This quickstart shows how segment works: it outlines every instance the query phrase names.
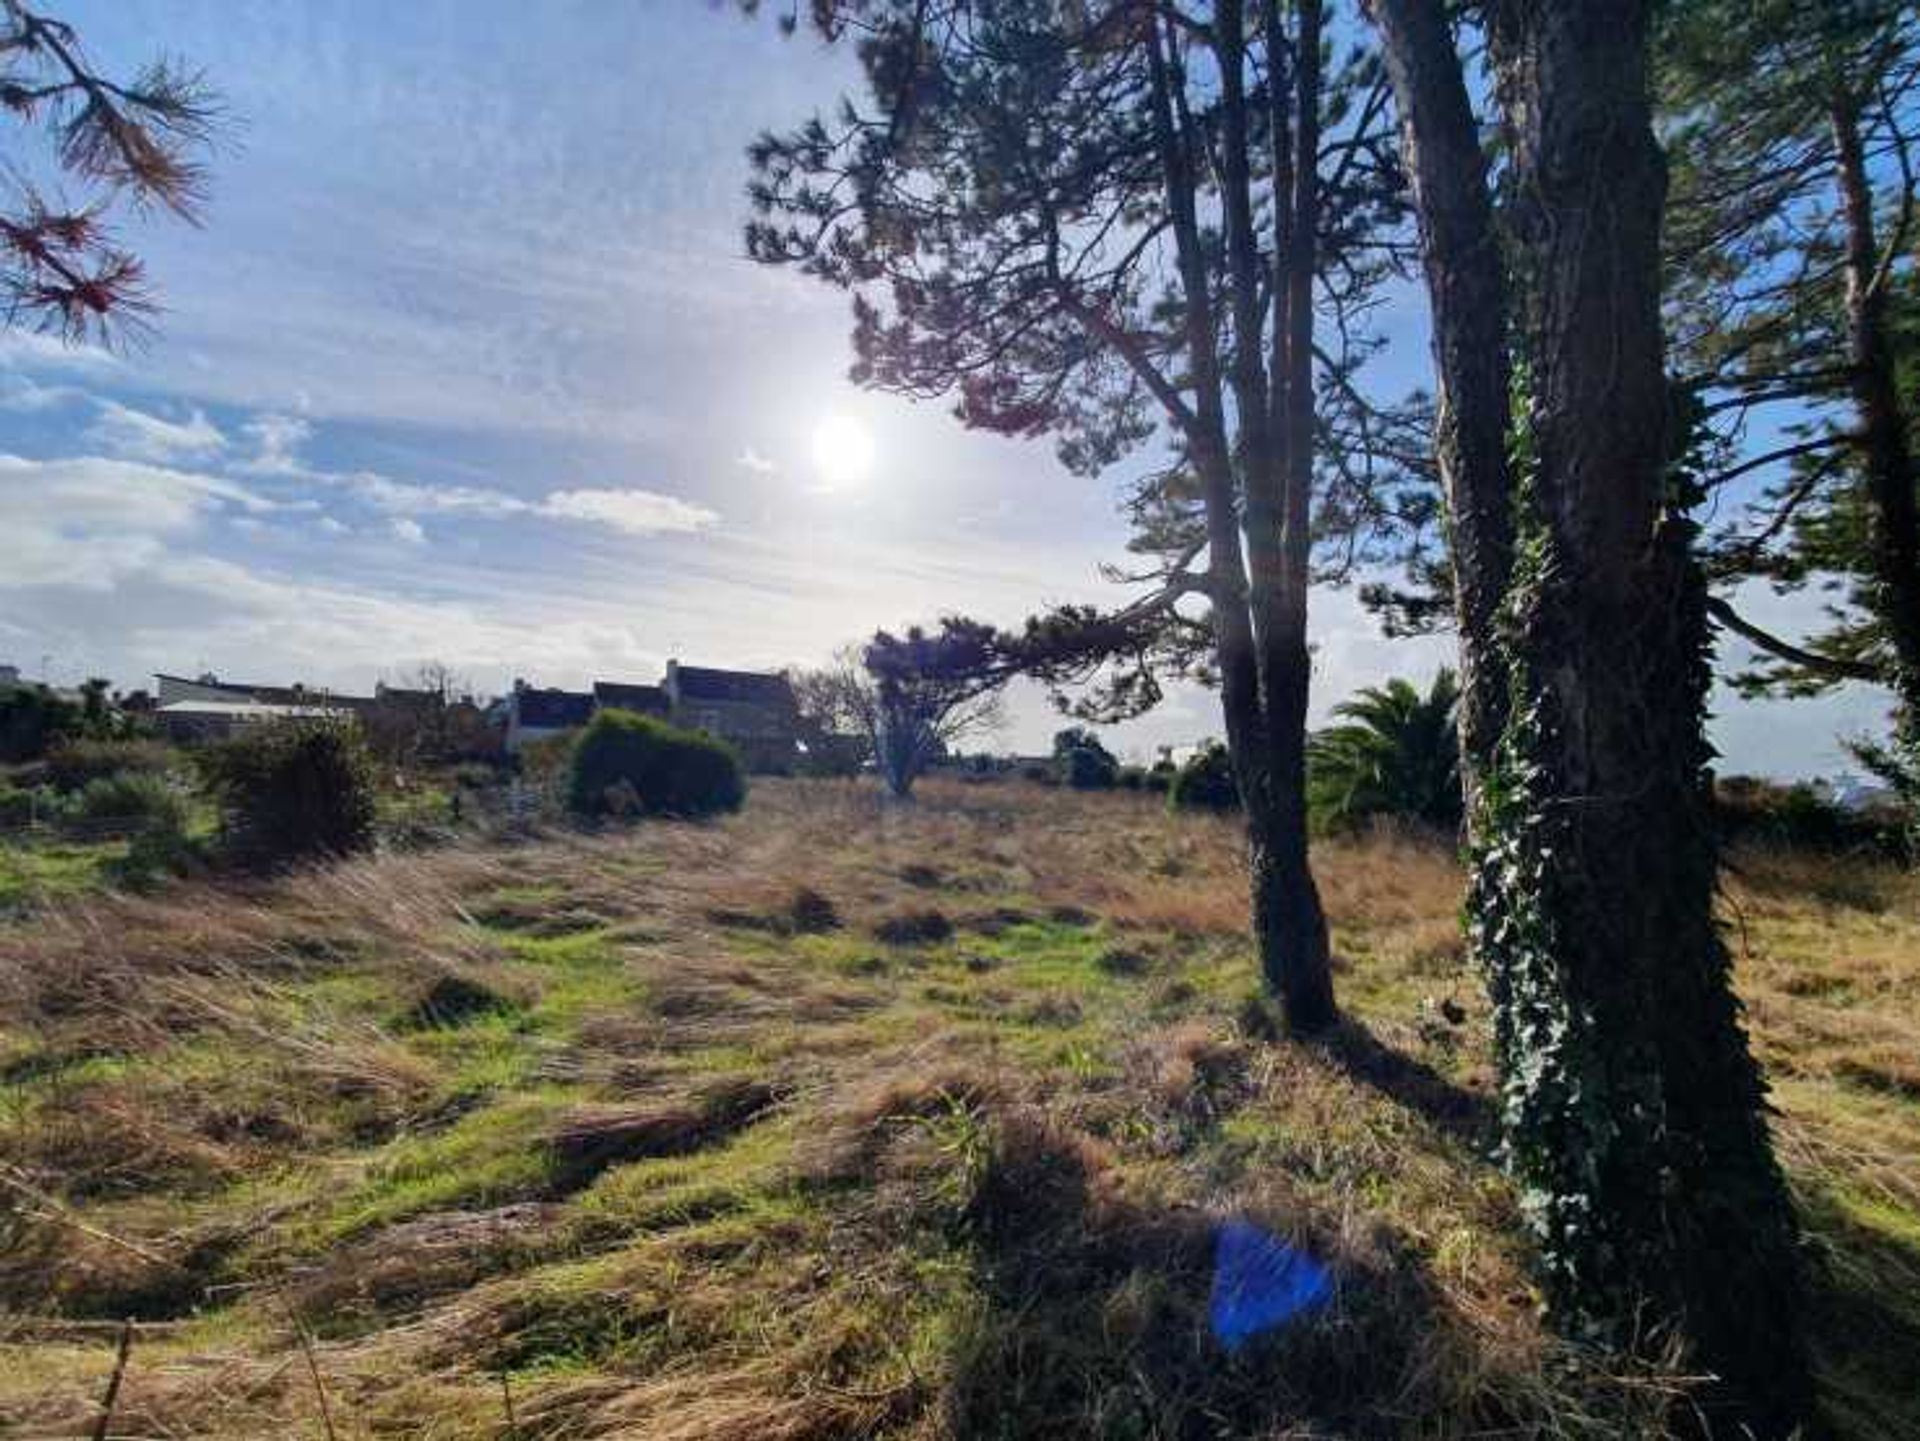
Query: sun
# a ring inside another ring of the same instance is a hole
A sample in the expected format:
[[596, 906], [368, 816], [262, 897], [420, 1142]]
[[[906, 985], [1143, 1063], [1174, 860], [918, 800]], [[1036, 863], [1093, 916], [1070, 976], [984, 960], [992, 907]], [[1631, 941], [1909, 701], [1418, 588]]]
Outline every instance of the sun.
[[871, 434], [859, 422], [844, 416], [836, 415], [823, 418], [813, 432], [811, 448], [814, 465], [824, 484], [830, 488], [855, 486], [865, 481], [871, 472], [874, 458], [874, 444]]

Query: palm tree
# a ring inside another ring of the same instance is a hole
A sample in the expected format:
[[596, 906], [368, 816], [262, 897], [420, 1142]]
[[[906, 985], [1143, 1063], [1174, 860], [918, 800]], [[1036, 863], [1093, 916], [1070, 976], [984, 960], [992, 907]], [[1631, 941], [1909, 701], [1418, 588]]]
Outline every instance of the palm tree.
[[1333, 710], [1342, 722], [1314, 734], [1309, 745], [1309, 802], [1316, 825], [1327, 830], [1349, 829], [1375, 816], [1396, 816], [1446, 830], [1458, 829], [1462, 813], [1455, 712], [1460, 692], [1455, 672], [1443, 666], [1424, 695], [1409, 681], [1395, 677], [1382, 686], [1365, 688]]

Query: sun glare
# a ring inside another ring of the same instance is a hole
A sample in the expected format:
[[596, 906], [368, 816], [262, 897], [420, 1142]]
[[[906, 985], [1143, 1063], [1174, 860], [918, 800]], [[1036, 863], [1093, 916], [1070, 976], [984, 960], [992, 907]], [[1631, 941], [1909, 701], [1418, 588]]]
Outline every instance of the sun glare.
[[874, 458], [874, 444], [870, 433], [859, 422], [843, 416], [830, 416], [820, 422], [812, 436], [812, 457], [821, 480], [829, 487], [836, 488], [857, 485], [865, 481], [871, 471]]

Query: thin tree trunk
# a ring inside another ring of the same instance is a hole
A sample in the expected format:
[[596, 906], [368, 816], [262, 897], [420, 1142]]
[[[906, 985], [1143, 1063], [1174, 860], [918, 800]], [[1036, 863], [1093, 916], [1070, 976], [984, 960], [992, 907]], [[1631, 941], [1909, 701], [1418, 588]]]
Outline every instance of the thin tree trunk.
[[1148, 43], [1156, 132], [1182, 284], [1186, 337], [1193, 376], [1195, 421], [1187, 436], [1189, 457], [1202, 481], [1209, 548], [1209, 584], [1224, 726], [1247, 823], [1253, 929], [1263, 976], [1279, 998], [1287, 1029], [1302, 1034], [1323, 1028], [1334, 1016], [1324, 914], [1307, 863], [1303, 783], [1294, 809], [1275, 769], [1277, 718], [1270, 704], [1276, 677], [1290, 699], [1294, 686], [1302, 697], [1292, 745], [1304, 755], [1304, 696], [1310, 667], [1302, 644], [1298, 665], [1266, 673], [1254, 619], [1280, 592], [1257, 579], [1251, 594], [1241, 536], [1240, 496], [1228, 439], [1216, 324], [1196, 204], [1196, 141], [1179, 95], [1172, 40], [1163, 38], [1157, 19]]
[[1906, 417], [1902, 409], [1886, 319], [1887, 273], [1882, 272], [1874, 220], [1871, 187], [1862, 148], [1857, 107], [1849, 97], [1837, 97], [1830, 114], [1846, 234], [1846, 300], [1851, 381], [1867, 487], [1874, 606], [1893, 654], [1892, 685], [1900, 706], [1897, 734], [1902, 760], [1920, 776], [1920, 512]]
[[1269, 728], [1274, 811], [1265, 862], [1272, 872], [1273, 902], [1280, 910], [1267, 919], [1284, 947], [1285, 971], [1268, 979], [1281, 991], [1290, 1027], [1301, 1034], [1320, 1030], [1335, 1020], [1328, 927], [1308, 859], [1306, 780], [1306, 725], [1311, 669], [1307, 624], [1316, 410], [1313, 382], [1313, 287], [1317, 266], [1322, 0], [1298, 0], [1293, 85], [1296, 102], [1291, 194], [1275, 192], [1273, 205], [1291, 210], [1289, 248], [1277, 255], [1276, 291], [1285, 299], [1275, 318], [1284, 333], [1284, 371], [1272, 381], [1284, 397], [1279, 449], [1284, 481], [1281, 527], [1282, 568], [1270, 609], [1272, 624], [1265, 646], [1264, 690]]
[[1435, 448], [1448, 505], [1448, 539], [1460, 633], [1461, 696], [1458, 718], [1465, 810], [1471, 832], [1482, 770], [1490, 761], [1506, 720], [1508, 679], [1497, 645], [1496, 622], [1512, 569], [1513, 505], [1506, 449], [1510, 407], [1509, 312], [1506, 278], [1490, 198], [1487, 164], [1442, 0], [1372, 0], [1400, 116], [1403, 155], [1414, 193], [1430, 302], [1437, 401]]
[[1659, 235], [1665, 166], [1652, 133], [1646, 67], [1647, 5], [1533, 0], [1495, 8], [1490, 29], [1498, 87], [1510, 126], [1530, 391], [1519, 453], [1519, 554], [1507, 599], [1516, 703], [1497, 762], [1498, 803], [1486, 819], [1500, 841], [1476, 865], [1477, 941], [1493, 987], [1512, 1169], [1526, 1194], [1558, 1309], [1632, 1346], [1657, 1346], [1665, 1328], [1685, 1335], [1694, 1362], [1719, 1378], [1702, 1399], [1716, 1419], [1781, 1436], [1805, 1416], [1809, 1390], [1801, 1345], [1795, 1223], [1764, 1126], [1764, 1088], [1747, 1046], [1712, 910], [1717, 869], [1703, 725], [1708, 670], [1704, 591], [1690, 548], [1693, 529], [1669, 487], [1669, 423], [1660, 317]]

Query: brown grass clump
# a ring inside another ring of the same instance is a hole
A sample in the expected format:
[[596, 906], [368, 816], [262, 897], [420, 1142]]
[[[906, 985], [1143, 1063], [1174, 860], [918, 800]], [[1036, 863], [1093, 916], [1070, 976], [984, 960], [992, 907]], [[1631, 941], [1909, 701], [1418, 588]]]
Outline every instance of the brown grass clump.
[[561, 1192], [577, 1190], [614, 1165], [650, 1158], [682, 1155], [703, 1148], [761, 1118], [777, 1103], [772, 1087], [758, 1080], [735, 1078], [708, 1085], [686, 1101], [641, 1107], [594, 1106], [575, 1110], [547, 1141], [554, 1154], [554, 1184]]

